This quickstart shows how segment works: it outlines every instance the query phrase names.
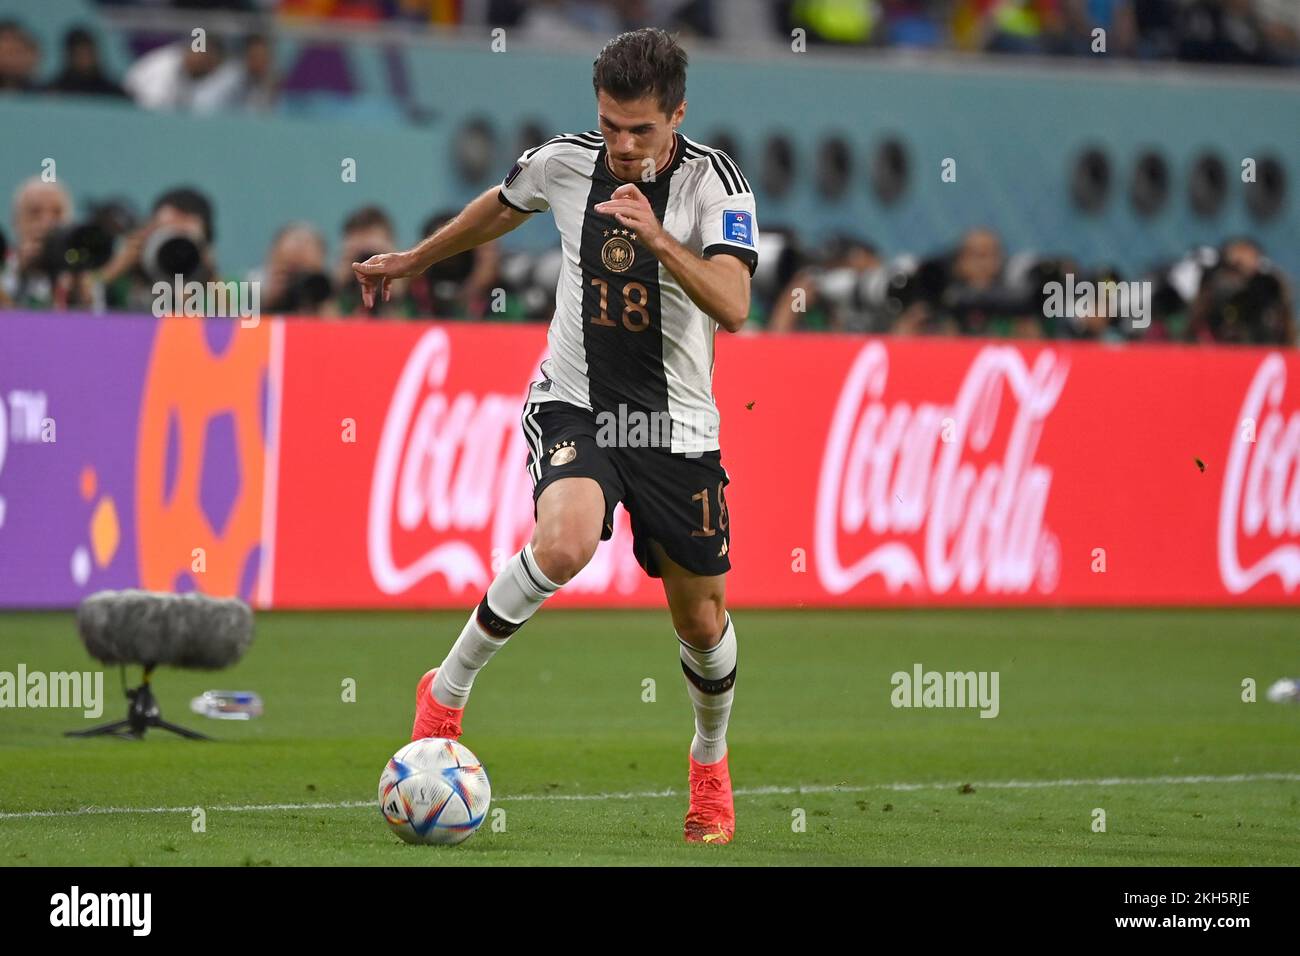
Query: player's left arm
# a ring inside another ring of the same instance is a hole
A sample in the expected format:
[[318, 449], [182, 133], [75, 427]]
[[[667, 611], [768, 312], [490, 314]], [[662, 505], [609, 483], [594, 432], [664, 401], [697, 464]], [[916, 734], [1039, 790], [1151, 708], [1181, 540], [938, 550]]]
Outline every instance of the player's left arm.
[[648, 200], [635, 184], [628, 183], [616, 188], [611, 199], [594, 207], [597, 212], [612, 215], [624, 226], [636, 232], [639, 243], [646, 247], [674, 277], [697, 306], [729, 332], [736, 332], [743, 326], [750, 309], [750, 267], [738, 257], [724, 253], [704, 259], [689, 250], [665, 231], [657, 219]]

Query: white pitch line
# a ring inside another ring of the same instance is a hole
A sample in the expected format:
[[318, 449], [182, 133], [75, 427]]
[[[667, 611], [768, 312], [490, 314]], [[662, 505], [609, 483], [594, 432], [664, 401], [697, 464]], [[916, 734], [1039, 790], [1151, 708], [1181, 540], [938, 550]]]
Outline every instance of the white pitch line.
[[[770, 786], [733, 789], [736, 797], [831, 793], [857, 793], [879, 791], [902, 792], [959, 790], [968, 785], [975, 790], [1047, 789], [1069, 787], [1164, 786], [1269, 782], [1300, 782], [1300, 773], [1259, 773], [1257, 774], [1165, 776], [1134, 778], [1116, 777], [1085, 779], [978, 781], [927, 783], [889, 783], [869, 785], [810, 785], [794, 787]], [[0, 812], [0, 820], [96, 815], [135, 814], [192, 813], [194, 806], [137, 808], [89, 806], [75, 810]], [[667, 789], [654, 791], [584, 794], [520, 794], [495, 798], [497, 802], [550, 801], [593, 801], [646, 799], [685, 796], [687, 791]], [[288, 803], [247, 805], [219, 805], [202, 808], [207, 812], [238, 812], [345, 809], [375, 807], [376, 801], [348, 801], [340, 802]]]

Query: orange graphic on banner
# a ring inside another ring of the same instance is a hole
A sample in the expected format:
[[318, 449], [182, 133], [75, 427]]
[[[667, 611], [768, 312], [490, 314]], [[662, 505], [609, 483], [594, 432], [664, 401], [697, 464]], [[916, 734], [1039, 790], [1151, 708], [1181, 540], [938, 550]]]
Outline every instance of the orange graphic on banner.
[[209, 594], [250, 598], [261, 557], [262, 481], [265, 460], [264, 407], [268, 385], [270, 323], [247, 328], [234, 324], [221, 335], [228, 340], [218, 354], [209, 343], [203, 327], [203, 319], [169, 318], [160, 321], [142, 396], [137, 448], [136, 503], [137, 546], [141, 587], [152, 590], [198, 590]]

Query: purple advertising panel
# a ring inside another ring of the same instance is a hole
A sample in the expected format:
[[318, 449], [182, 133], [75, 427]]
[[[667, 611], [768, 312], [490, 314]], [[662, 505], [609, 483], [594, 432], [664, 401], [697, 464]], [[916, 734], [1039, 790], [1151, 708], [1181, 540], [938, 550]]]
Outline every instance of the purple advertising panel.
[[69, 607], [97, 589], [131, 587], [253, 596], [261, 560], [262, 482], [265, 462], [270, 324], [244, 329], [234, 321], [0, 312], [0, 607]]

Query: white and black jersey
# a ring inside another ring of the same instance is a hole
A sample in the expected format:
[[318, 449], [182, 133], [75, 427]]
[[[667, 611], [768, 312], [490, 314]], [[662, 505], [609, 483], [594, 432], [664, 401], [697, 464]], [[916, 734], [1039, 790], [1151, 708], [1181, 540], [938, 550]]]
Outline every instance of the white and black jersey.
[[[609, 170], [602, 134], [592, 131], [559, 136], [521, 155], [497, 193], [501, 202], [528, 214], [551, 210], [562, 238], [563, 264], [556, 290], [556, 310], [548, 332], [550, 358], [541, 367], [546, 380], [533, 385], [528, 402], [561, 400], [595, 412], [669, 413], [672, 423], [672, 453], [718, 450], [718, 413], [711, 394], [716, 322], [699, 309], [668, 270], [614, 217], [593, 210], [624, 183]], [[672, 159], [648, 181], [636, 181], [666, 231], [687, 249], [704, 257], [725, 253], [739, 258], [753, 271], [757, 263], [758, 237], [754, 194], [739, 168], [725, 153], [701, 145], [676, 132]]]

